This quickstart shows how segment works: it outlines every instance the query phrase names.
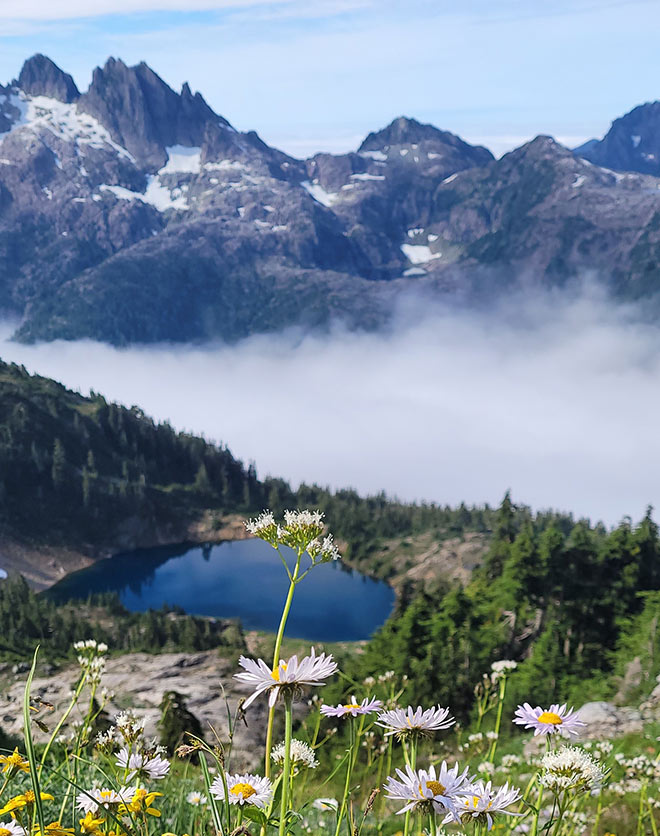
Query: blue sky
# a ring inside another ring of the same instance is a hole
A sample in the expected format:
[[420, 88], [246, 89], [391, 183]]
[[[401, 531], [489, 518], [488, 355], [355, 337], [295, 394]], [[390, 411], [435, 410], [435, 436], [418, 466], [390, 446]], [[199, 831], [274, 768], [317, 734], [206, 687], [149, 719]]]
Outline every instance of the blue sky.
[[611, 120], [639, 103], [660, 98], [660, 52], [656, 46], [660, 22], [660, 4], [655, 0], [467, 0], [259, 0], [7, 0], [0, 0], [0, 82], [15, 78], [24, 59], [37, 51], [46, 53], [86, 88], [93, 68], [111, 54], [133, 64], [143, 59], [176, 89], [186, 80], [239, 129], [256, 129], [265, 140], [299, 156], [318, 150], [343, 151], [356, 146], [364, 135], [403, 114], [438, 125], [500, 153], [539, 133], [549, 133], [570, 145], [605, 132]]

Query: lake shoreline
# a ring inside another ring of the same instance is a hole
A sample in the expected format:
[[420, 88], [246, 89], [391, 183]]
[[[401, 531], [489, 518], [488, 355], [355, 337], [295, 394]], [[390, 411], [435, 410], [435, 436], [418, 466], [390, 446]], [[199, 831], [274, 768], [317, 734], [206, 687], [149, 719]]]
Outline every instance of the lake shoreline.
[[122, 553], [142, 548], [212, 544], [248, 539], [249, 535], [245, 530], [243, 516], [236, 514], [229, 514], [220, 518], [213, 512], [209, 511], [176, 531], [164, 531], [156, 529], [136, 532], [134, 537], [125, 533], [116, 543], [97, 549], [26, 543], [12, 537], [3, 537], [0, 541], [0, 567], [9, 574], [16, 573], [22, 574], [32, 588], [38, 591], [46, 590], [73, 573], [91, 566], [100, 561], [111, 559]]

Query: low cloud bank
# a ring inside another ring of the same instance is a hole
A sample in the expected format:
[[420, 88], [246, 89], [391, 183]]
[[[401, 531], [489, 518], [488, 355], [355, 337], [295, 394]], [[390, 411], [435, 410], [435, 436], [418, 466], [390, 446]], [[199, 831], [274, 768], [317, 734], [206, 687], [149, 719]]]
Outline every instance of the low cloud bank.
[[627, 514], [639, 519], [648, 503], [660, 504], [660, 329], [643, 321], [640, 310], [614, 305], [593, 290], [578, 294], [550, 294], [513, 300], [495, 310], [468, 313], [411, 301], [387, 334], [355, 334], [338, 330], [326, 336], [281, 335], [249, 338], [237, 345], [163, 346], [117, 349], [89, 341], [25, 346], [7, 341], [12, 328], [7, 324], [0, 333], [0, 356], [87, 394], [90, 388], [127, 405], [137, 404], [155, 418], [227, 444], [235, 455], [257, 463], [259, 473], [372, 492], [383, 490], [407, 500], [422, 499], [444, 503], [497, 503], [509, 487], [515, 499], [538, 508], [556, 507], [613, 524]]

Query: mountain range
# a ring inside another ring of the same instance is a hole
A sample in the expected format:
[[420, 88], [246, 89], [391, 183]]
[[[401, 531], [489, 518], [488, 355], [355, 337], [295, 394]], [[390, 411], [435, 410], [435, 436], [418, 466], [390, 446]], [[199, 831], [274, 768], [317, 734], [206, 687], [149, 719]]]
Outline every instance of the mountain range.
[[144, 63], [131, 67], [113, 58], [95, 71], [89, 89], [81, 94], [72, 78], [42, 54], [25, 62], [18, 78], [0, 89], [0, 312], [19, 321], [14, 338], [26, 341], [91, 338], [117, 344], [163, 341], [232, 340], [293, 325], [323, 326], [337, 319], [353, 329], [382, 327], [407, 291], [463, 302], [502, 296], [516, 286], [561, 286], [589, 271], [622, 299], [654, 297], [660, 287], [660, 102], [642, 105], [614, 122], [606, 137], [572, 150], [543, 135], [496, 160], [486, 148], [470, 145], [455, 135], [403, 116], [367, 136], [356, 152], [337, 155], [322, 153], [301, 161], [267, 145], [255, 132], [239, 132], [185, 83], [178, 94]]

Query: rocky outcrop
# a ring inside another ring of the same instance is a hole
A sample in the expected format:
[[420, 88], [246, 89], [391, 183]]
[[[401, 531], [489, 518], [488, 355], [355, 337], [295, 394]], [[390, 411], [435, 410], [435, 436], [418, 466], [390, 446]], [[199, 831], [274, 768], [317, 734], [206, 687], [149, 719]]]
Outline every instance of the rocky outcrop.
[[640, 709], [629, 707], [620, 707], [606, 701], [598, 701], [585, 704], [579, 710], [580, 719], [587, 725], [580, 732], [580, 739], [611, 739], [631, 733], [641, 733], [644, 724], [644, 720]]
[[129, 68], [122, 60], [110, 58], [103, 68], [95, 68], [90, 89], [80, 97], [79, 109], [93, 116], [108, 129], [114, 141], [124, 148], [143, 166], [156, 171], [167, 163], [167, 146], [201, 146], [207, 124], [216, 123], [228, 126], [227, 122], [213, 112], [199, 93], [193, 94], [186, 83], [178, 95], [155, 73], [144, 63]]
[[42, 54], [36, 54], [25, 62], [18, 79], [17, 86], [29, 96], [44, 96], [65, 103], [70, 103], [76, 101], [80, 95], [79, 91], [71, 75], [64, 72], [50, 59]]
[[660, 102], [656, 101], [638, 106], [612, 123], [611, 127], [603, 139], [590, 141], [575, 149], [575, 153], [597, 165], [620, 171], [629, 171], [660, 176]]
[[[154, 655], [139, 653], [108, 659], [103, 684], [114, 695], [106, 709], [111, 717], [128, 707], [146, 719], [146, 733], [149, 737], [158, 735], [159, 706], [165, 692], [176, 691], [184, 695], [189, 709], [199, 720], [210, 742], [214, 741], [211, 726], [217, 731], [220, 739], [226, 742], [228, 738], [227, 703], [232, 720], [235, 715], [238, 703], [251, 692], [232, 678], [237, 666], [231, 661], [221, 657], [214, 651], [193, 654], [169, 653]], [[246, 714], [246, 722], [236, 723], [232, 752], [232, 770], [255, 769], [262, 757], [267, 715], [266, 699], [256, 701]], [[5, 666], [0, 693], [0, 725], [4, 731], [19, 736], [22, 732], [22, 703], [26, 674], [12, 674], [10, 666]], [[32, 694], [54, 705], [54, 717], [59, 717], [70, 701], [71, 684], [77, 674], [74, 667], [67, 668], [34, 678]], [[44, 740], [46, 735], [36, 727], [32, 730], [38, 742]]]

